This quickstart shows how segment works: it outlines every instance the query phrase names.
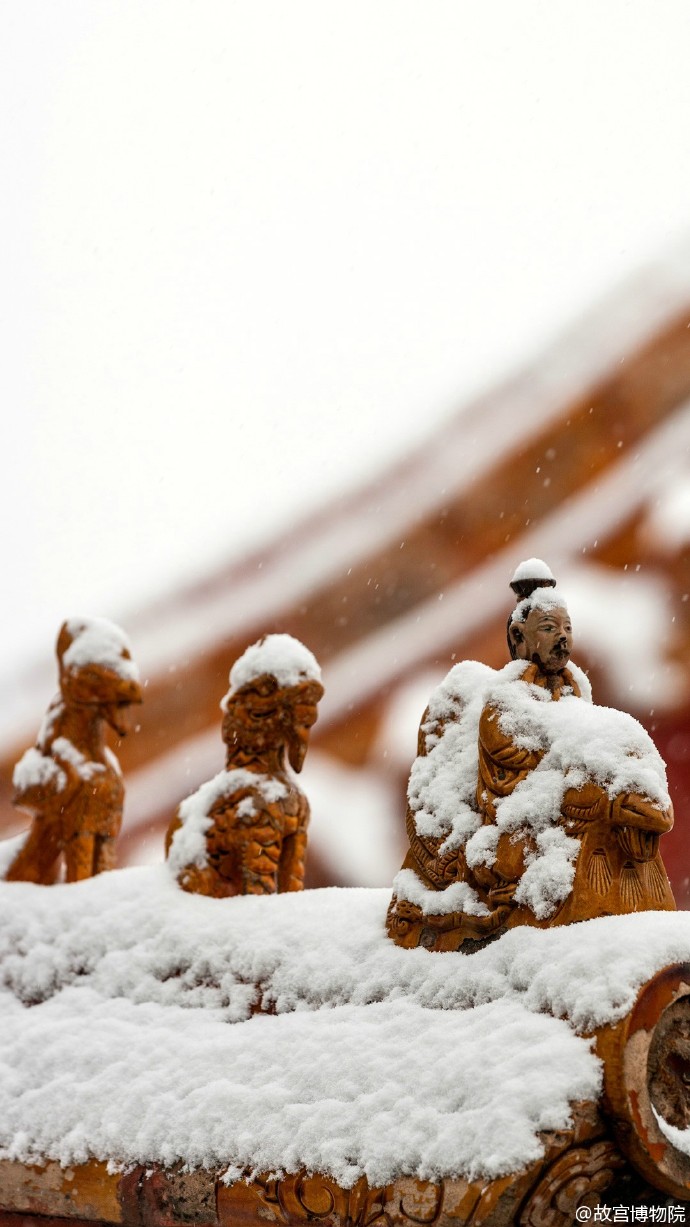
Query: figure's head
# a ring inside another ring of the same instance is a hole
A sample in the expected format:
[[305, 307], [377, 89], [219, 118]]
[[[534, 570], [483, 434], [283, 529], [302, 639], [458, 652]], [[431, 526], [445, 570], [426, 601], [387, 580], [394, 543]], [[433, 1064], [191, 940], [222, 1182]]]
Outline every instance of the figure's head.
[[565, 601], [550, 588], [537, 588], [531, 595], [518, 604], [511, 617], [508, 630], [511, 657], [536, 663], [548, 674], [558, 673], [567, 665], [572, 649], [572, 626]]
[[230, 750], [237, 749], [250, 754], [259, 754], [284, 747], [291, 765], [297, 773], [301, 770], [307, 750], [310, 730], [317, 718], [317, 706], [324, 689], [318, 681], [304, 682], [293, 687], [281, 688], [274, 676], [263, 675], [227, 697], [222, 729], [223, 740]]
[[122, 737], [127, 731], [126, 716], [130, 705], [143, 701], [137, 668], [131, 657], [131, 647], [127, 637], [118, 626], [104, 618], [73, 618], [66, 621], [60, 629], [57, 644], [60, 690], [67, 705], [92, 707]]
[[236, 749], [251, 754], [258, 754], [283, 747], [294, 770], [301, 770], [307, 750], [310, 730], [317, 718], [317, 706], [323, 694], [319, 667], [313, 655], [297, 640], [285, 634], [267, 636], [249, 648], [235, 664], [230, 675], [230, 690], [222, 702], [224, 714], [222, 730], [223, 739], [230, 751]]
[[[543, 560], [533, 557], [519, 563], [514, 572], [510, 585], [519, 604], [527, 598], [538, 588], [555, 588], [556, 580], [549, 566]], [[516, 658], [515, 646], [511, 638], [510, 630], [513, 614], [508, 619], [506, 632], [509, 651], [512, 659]]]

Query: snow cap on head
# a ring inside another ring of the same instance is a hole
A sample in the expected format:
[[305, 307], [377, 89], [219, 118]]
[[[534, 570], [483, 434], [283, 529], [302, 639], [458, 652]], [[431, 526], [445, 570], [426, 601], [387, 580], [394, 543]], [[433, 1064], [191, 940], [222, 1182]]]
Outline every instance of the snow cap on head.
[[567, 611], [567, 603], [564, 597], [556, 592], [550, 587], [538, 587], [528, 596], [518, 603], [511, 615], [510, 622], [523, 622], [531, 610], [538, 608], [545, 610], [557, 608]]
[[547, 564], [538, 558], [531, 558], [521, 562], [515, 570], [510, 586], [516, 596], [518, 601], [522, 601], [539, 587], [547, 587], [552, 588], [556, 586], [556, 580]]
[[530, 558], [519, 563], [515, 570], [511, 582], [511, 586], [516, 583], [527, 580], [536, 579], [543, 581], [551, 581], [551, 585], [555, 585], [555, 579], [551, 570], [547, 564], [542, 560], [537, 558]]
[[60, 631], [57, 648], [59, 661], [62, 669], [70, 673], [75, 672], [90, 665], [98, 665], [108, 669], [125, 680], [138, 682], [139, 676], [137, 666], [131, 658], [131, 646], [129, 638], [119, 626], [105, 618], [68, 618]]
[[259, 677], [266, 675], [274, 677], [281, 687], [292, 687], [307, 681], [321, 682], [321, 670], [313, 654], [298, 640], [286, 633], [269, 634], [249, 647], [235, 663], [230, 673], [230, 689], [228, 697]]

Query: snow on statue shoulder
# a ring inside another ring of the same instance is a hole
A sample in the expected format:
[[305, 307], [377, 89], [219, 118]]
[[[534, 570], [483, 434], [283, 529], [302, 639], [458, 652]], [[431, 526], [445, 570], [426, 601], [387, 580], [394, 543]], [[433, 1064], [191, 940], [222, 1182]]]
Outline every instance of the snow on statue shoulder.
[[407, 824], [410, 848], [396, 881], [387, 920], [389, 934], [399, 946], [471, 951], [516, 925], [549, 926], [615, 914], [676, 907], [659, 851], [659, 838], [672, 827], [673, 817], [663, 762], [645, 730], [628, 714], [592, 704], [588, 678], [571, 661], [572, 629], [565, 600], [554, 591], [555, 581], [545, 564], [535, 558], [519, 566], [511, 584], [519, 600], [507, 623], [512, 661], [499, 672], [472, 661], [456, 665], [432, 697], [420, 729], [419, 754], [409, 775]]
[[230, 690], [221, 703], [224, 714], [222, 734], [227, 749], [226, 768], [182, 802], [168, 832], [167, 847], [169, 867], [184, 890], [220, 898], [243, 894], [266, 894], [303, 889], [309, 806], [286, 763], [299, 773], [306, 754], [310, 730], [317, 717], [317, 705], [323, 694], [318, 663], [306, 647], [287, 634], [269, 635], [247, 649], [230, 671]]

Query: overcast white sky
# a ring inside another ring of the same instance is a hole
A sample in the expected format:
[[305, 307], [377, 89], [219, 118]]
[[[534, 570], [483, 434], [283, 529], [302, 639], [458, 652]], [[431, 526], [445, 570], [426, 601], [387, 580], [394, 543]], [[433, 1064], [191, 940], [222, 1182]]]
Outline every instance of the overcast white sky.
[[76, 612], [123, 617], [151, 594], [265, 534], [397, 455], [492, 378], [502, 375], [640, 263], [665, 249], [690, 224], [690, 8], [687, 3], [541, 0], [282, 2], [3, 0], [0, 48], [0, 111], [3, 359], [0, 370], [5, 442], [0, 463], [6, 586], [0, 614], [0, 677], [37, 650], [47, 652], [63, 617]]

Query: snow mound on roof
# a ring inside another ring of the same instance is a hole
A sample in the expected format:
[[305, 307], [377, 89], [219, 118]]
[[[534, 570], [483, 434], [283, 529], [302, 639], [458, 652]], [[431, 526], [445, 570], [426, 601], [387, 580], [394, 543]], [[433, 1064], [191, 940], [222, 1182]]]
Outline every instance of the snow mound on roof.
[[131, 656], [131, 644], [129, 638], [119, 626], [105, 618], [93, 617], [91, 618], [70, 618], [65, 624], [68, 632], [72, 638], [72, 642], [62, 655], [62, 664], [68, 671], [93, 664], [97, 664], [112, 670], [119, 676], [127, 680], [139, 681], [139, 671]]
[[229, 678], [231, 694], [251, 682], [264, 675], [274, 676], [281, 686], [290, 687], [306, 681], [321, 681], [321, 670], [313, 654], [298, 640], [285, 632], [266, 636], [248, 648], [232, 667]]
[[384, 936], [388, 890], [338, 889], [219, 901], [178, 891], [161, 867], [118, 871], [75, 885], [44, 888], [24, 883], [0, 883], [0, 1156], [32, 1163], [48, 1157], [67, 1165], [92, 1157], [122, 1163], [187, 1164], [239, 1172], [320, 1170], [349, 1186], [362, 1174], [378, 1185], [405, 1173], [431, 1179], [454, 1174], [491, 1177], [523, 1167], [542, 1153], [540, 1130], [567, 1127], [570, 1102], [597, 1097], [601, 1070], [582, 1033], [629, 1010], [641, 985], [663, 965], [690, 958], [690, 915], [666, 913], [606, 918], [555, 930], [517, 929], [472, 956], [401, 950]]

